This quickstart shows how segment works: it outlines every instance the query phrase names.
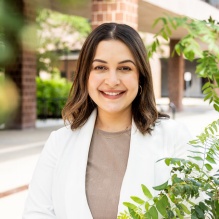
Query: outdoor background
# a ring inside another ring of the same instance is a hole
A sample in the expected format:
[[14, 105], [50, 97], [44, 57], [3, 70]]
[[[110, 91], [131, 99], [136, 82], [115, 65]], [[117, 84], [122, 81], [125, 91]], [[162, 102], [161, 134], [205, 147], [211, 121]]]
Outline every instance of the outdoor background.
[[[35, 166], [46, 139], [52, 131], [64, 126], [61, 116], [61, 111], [66, 101], [73, 80], [79, 53], [85, 39], [95, 26], [105, 21], [121, 22], [131, 25], [138, 30], [148, 50], [150, 50], [157, 28], [153, 29], [152, 25], [157, 17], [164, 16], [168, 11], [171, 16], [188, 16], [200, 20], [207, 19], [211, 16], [219, 22], [219, 0], [210, 0], [206, 1], [194, 0], [187, 1], [175, 0], [179, 5], [170, 1], [164, 1], [141, 0], [137, 1], [111, 0], [102, 1], [93, 0], [64, 0], [56, 0], [54, 4], [49, 1], [36, 1], [33, 15], [28, 11], [31, 4], [28, 0], [7, 1], [0, 0], [0, 219], [16, 219], [21, 218], [29, 184]], [[192, 61], [187, 57], [180, 57], [179, 61], [184, 63], [183, 69], [177, 64], [173, 66], [175, 73], [170, 77], [171, 42], [179, 41], [184, 35], [183, 30], [173, 32], [174, 37], [169, 41], [160, 38], [162, 45], [156, 52], [150, 60], [152, 70], [157, 106], [159, 110], [168, 113], [172, 119], [185, 124], [190, 131], [193, 138], [201, 133], [208, 124], [219, 118], [215, 106], [204, 100], [205, 96], [202, 91], [202, 87], [206, 83], [206, 79], [196, 74], [196, 56]], [[132, 20], [127, 4], [134, 5], [134, 1], [136, 10], [138, 17]], [[115, 16], [108, 17], [108, 12], [115, 7]], [[177, 78], [182, 70], [182, 78]], [[151, 13], [150, 8], [156, 9]], [[177, 92], [176, 97], [171, 93]], [[104, 4], [100, 8], [101, 1]], [[107, 13], [103, 12], [106, 7]], [[24, 115], [27, 111], [29, 116]]]

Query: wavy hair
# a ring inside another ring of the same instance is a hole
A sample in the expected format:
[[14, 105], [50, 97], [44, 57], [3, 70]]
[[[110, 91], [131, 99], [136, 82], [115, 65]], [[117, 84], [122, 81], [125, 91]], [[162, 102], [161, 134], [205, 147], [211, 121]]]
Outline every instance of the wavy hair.
[[62, 112], [63, 120], [69, 122], [72, 130], [79, 128], [85, 123], [92, 112], [96, 108], [96, 104], [93, 102], [88, 93], [88, 80], [91, 69], [92, 63], [98, 44], [104, 40], [118, 40], [124, 43], [130, 50], [135, 58], [136, 64], [139, 74], [139, 84], [142, 88], [142, 90], [136, 97], [132, 103], [132, 116], [137, 127], [142, 134], [151, 133], [156, 121], [160, 117], [168, 118], [168, 115], [159, 113], [156, 108], [150, 65], [148, 61], [146, 50], [143, 42], [137, 31], [125, 24], [109, 23], [104, 23], [99, 26], [91, 32], [91, 33], [87, 38], [81, 50], [77, 64], [74, 80], [71, 88], [67, 102]]

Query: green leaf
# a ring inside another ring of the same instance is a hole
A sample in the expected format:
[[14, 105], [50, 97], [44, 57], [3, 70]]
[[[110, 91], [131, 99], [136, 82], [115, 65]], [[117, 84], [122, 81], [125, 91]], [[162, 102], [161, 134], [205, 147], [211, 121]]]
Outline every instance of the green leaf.
[[200, 141], [196, 140], [192, 140], [188, 142], [190, 143], [188, 144], [196, 144]]
[[214, 168], [209, 164], [205, 164], [206, 169], [209, 171], [210, 171]]
[[203, 211], [199, 206], [195, 206], [195, 211], [198, 217], [201, 218], [206, 218], [204, 216], [204, 212]]
[[209, 153], [206, 158], [207, 161], [213, 164], [216, 164], [215, 160], [213, 159], [215, 158], [210, 157]]
[[210, 82], [206, 82], [202, 87], [202, 90], [204, 90], [210, 86], [211, 86], [211, 83]]
[[168, 36], [165, 31], [162, 31], [162, 36], [167, 42], [169, 38], [168, 37]]
[[176, 207], [175, 211], [177, 215], [180, 219], [183, 219], [184, 218], [179, 209], [177, 208]]
[[131, 199], [135, 202], [141, 205], [145, 203], [145, 201], [136, 196], [131, 196]]
[[182, 54], [181, 53], [181, 48], [180, 44], [176, 44], [175, 46], [175, 50], [178, 55]]
[[156, 202], [156, 207], [158, 211], [159, 211], [162, 216], [166, 217], [167, 215], [167, 213], [166, 208], [169, 207], [170, 207], [170, 205], [168, 199], [166, 195], [163, 195], [161, 199]]
[[148, 213], [151, 215], [152, 219], [158, 219], [158, 213], [157, 209], [153, 206], [149, 209]]
[[171, 159], [167, 158], [165, 160], [166, 165], [169, 166], [170, 164], [170, 160]]
[[149, 202], [145, 202], [145, 207], [146, 213], [148, 211], [150, 206]]
[[212, 92], [212, 89], [213, 88], [210, 87], [206, 88], [203, 92], [203, 94], [207, 94]]
[[153, 187], [154, 190], [159, 191], [166, 189], [168, 185], [168, 181], [166, 181], [166, 182], [158, 186]]
[[190, 212], [188, 208], [183, 204], [182, 203], [180, 204], [183, 210], [186, 214], [190, 214]]
[[145, 196], [150, 199], [154, 197], [152, 195], [148, 188], [144, 185], [142, 183], [141, 188], [142, 186], [142, 190]]
[[152, 52], [156, 51], [156, 45], [157, 47], [156, 42], [157, 41], [153, 42], [152, 47]]
[[204, 101], [205, 101], [211, 98], [212, 97], [212, 93], [209, 93], [205, 96]]
[[128, 208], [129, 212], [132, 217], [132, 219], [141, 219], [141, 216], [136, 212], [134, 210], [130, 208]]
[[206, 205], [204, 204], [206, 203], [200, 202], [199, 205], [199, 207], [205, 211], [209, 210], [208, 209], [208, 206]]
[[168, 219], [174, 218], [175, 216], [173, 212], [173, 211], [168, 209], [167, 211]]
[[137, 209], [137, 206], [131, 203], [127, 202], [123, 202], [123, 205], [131, 209]]
[[204, 161], [202, 160], [204, 159], [199, 156], [188, 156], [188, 157], [198, 161]]
[[158, 23], [159, 22], [161, 21], [161, 18], [158, 18], [157, 20], [156, 18], [152, 26], [154, 28]]
[[219, 106], [216, 104], [213, 105], [213, 106], [215, 110], [219, 112]]
[[146, 212], [144, 215], [144, 219], [153, 219], [149, 212]]

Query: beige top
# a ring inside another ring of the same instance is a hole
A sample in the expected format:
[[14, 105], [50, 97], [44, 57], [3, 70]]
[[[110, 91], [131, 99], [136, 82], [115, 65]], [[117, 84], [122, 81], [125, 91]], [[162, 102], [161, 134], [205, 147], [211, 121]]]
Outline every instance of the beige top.
[[130, 144], [131, 129], [119, 132], [106, 132], [98, 129], [94, 129], [89, 152], [86, 174], [86, 194], [89, 207], [91, 212], [94, 219], [116, 219], [117, 217], [118, 206], [120, 195], [120, 190], [124, 175], [126, 170], [129, 152]]

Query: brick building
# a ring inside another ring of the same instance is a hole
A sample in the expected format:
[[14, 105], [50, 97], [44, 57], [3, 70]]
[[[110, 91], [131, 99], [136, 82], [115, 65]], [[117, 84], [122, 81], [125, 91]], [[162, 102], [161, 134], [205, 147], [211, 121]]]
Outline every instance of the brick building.
[[[48, 7], [54, 10], [74, 15], [78, 15], [88, 18], [91, 22], [93, 28], [104, 22], [112, 22], [125, 23], [142, 32], [156, 33], [158, 29], [152, 27], [154, 20], [158, 17], [167, 14], [175, 16], [178, 15], [183, 15], [198, 19], [206, 19], [211, 15], [214, 19], [219, 20], [219, 9], [199, 0], [87, 0], [81, 1], [85, 4], [70, 4], [72, 6], [60, 4], [61, 1], [47, 1], [17, 0], [16, 2], [11, 1], [25, 17], [27, 22], [34, 22], [36, 11], [36, 2], [42, 7]], [[24, 45], [14, 42], [17, 49], [17, 56], [15, 61], [6, 67], [6, 74], [10, 75], [17, 85], [18, 86], [21, 98], [21, 103], [16, 118], [6, 127], [13, 128], [27, 128], [35, 126], [36, 114], [36, 87], [35, 83], [36, 69], [36, 58], [34, 52], [28, 50]], [[168, 60], [168, 85], [169, 97], [172, 102], [174, 102], [178, 110], [182, 109], [183, 86], [184, 62], [183, 57], [175, 56]], [[153, 71], [155, 84], [155, 92], [159, 95], [161, 76], [160, 64], [154, 59]], [[185, 33], [181, 30], [178, 30], [173, 33], [170, 43], [170, 52], [171, 52], [175, 44]]]

